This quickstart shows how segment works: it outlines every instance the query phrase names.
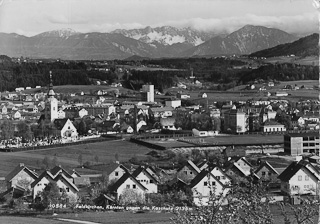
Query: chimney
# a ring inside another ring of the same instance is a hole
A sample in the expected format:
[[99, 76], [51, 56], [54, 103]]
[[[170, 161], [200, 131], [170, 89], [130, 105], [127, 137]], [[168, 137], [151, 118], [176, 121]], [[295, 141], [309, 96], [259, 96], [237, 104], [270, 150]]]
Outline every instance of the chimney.
[[120, 164], [120, 162], [119, 161], [115, 161], [116, 164]]
[[20, 163], [19, 165], [20, 167], [24, 167], [24, 163]]

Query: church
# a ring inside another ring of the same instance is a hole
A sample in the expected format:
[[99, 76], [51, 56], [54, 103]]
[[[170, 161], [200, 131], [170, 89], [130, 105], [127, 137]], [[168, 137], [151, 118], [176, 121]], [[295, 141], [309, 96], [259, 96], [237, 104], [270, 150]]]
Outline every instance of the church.
[[63, 118], [59, 118], [58, 107], [58, 101], [55, 97], [55, 93], [53, 89], [52, 73], [50, 70], [50, 80], [49, 87], [47, 95], [47, 98], [45, 102], [45, 108], [42, 115], [40, 119], [40, 120], [44, 119], [45, 123], [53, 123], [59, 132], [61, 137], [64, 138], [74, 138], [78, 137], [78, 133], [77, 130], [73, 124], [70, 119]]

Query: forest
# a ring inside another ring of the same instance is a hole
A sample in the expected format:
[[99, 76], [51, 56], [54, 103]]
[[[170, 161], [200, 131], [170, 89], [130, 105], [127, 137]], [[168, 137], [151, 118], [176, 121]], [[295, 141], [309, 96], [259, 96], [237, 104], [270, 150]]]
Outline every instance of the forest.
[[[146, 60], [139, 62], [130, 62], [136, 65], [151, 66], [165, 68], [169, 68], [169, 70], [140, 70], [133, 69], [129, 71], [124, 71], [122, 78], [124, 87], [136, 90], [140, 89], [142, 85], [152, 83], [161, 93], [163, 89], [174, 86], [176, 83], [189, 77], [191, 68], [196, 79], [203, 83], [219, 84], [218, 87], [225, 87], [244, 84], [248, 84], [260, 79], [265, 80], [290, 81], [297, 80], [317, 80], [319, 76], [319, 66], [315, 66], [299, 65], [291, 63], [283, 64], [262, 64], [256, 69], [251, 69], [249, 64], [241, 59], [231, 58], [194, 58], [182, 59], [168, 59]], [[16, 63], [12, 62], [10, 58], [5, 56], [0, 56], [0, 91], [12, 91], [18, 87], [24, 87], [47, 86], [49, 79], [49, 71], [52, 71], [54, 85], [89, 85], [94, 84], [96, 80], [106, 81], [110, 84], [118, 79], [118, 75], [116, 68], [121, 66], [127, 62], [123, 61], [118, 61], [109, 66], [107, 71], [96, 70], [93, 62], [71, 61], [64, 61], [44, 62], [40, 63], [36, 62], [30, 62]], [[235, 69], [234, 66], [243, 66], [243, 68]], [[170, 70], [171, 69], [180, 69], [178, 70]]]

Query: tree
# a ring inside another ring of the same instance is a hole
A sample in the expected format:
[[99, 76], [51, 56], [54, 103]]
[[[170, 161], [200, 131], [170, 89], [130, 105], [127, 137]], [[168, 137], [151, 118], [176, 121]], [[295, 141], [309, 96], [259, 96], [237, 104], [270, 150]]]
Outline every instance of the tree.
[[49, 169], [51, 165], [51, 162], [48, 156], [45, 156], [42, 162], [42, 164], [43, 164], [45, 169]]
[[145, 203], [144, 196], [144, 195], [140, 193], [135, 189], [124, 189], [121, 195], [120, 194], [119, 204], [126, 206], [131, 205], [141, 205]]
[[41, 202], [40, 202], [43, 207], [46, 208], [51, 204], [55, 204], [61, 202], [61, 196], [60, 191], [58, 185], [54, 182], [50, 182], [44, 189], [40, 194]]
[[[270, 224], [274, 221], [269, 207], [270, 201], [265, 193], [265, 187], [261, 182], [256, 183], [253, 178], [249, 178], [248, 181], [244, 181], [234, 186], [225, 194], [218, 194], [212, 193], [207, 204], [203, 204], [199, 206], [193, 206], [193, 211], [177, 212], [175, 217], [173, 219], [174, 223], [178, 224], [187, 223], [215, 223], [220, 224], [229, 223], [233, 224], [244, 223], [263, 223]], [[222, 204], [227, 201], [227, 206]], [[214, 192], [214, 187], [211, 191]]]
[[1, 134], [1, 139], [7, 140], [8, 139], [12, 139], [14, 136], [14, 127], [13, 122], [8, 120], [4, 120], [0, 126]]

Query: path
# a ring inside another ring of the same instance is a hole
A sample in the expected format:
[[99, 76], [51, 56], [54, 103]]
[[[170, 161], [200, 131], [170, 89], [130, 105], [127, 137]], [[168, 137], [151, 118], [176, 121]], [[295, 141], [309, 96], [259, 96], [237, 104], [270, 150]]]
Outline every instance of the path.
[[87, 221], [84, 221], [71, 219], [57, 218], [57, 220], [62, 221], [70, 222], [84, 224], [101, 224], [99, 223]]

